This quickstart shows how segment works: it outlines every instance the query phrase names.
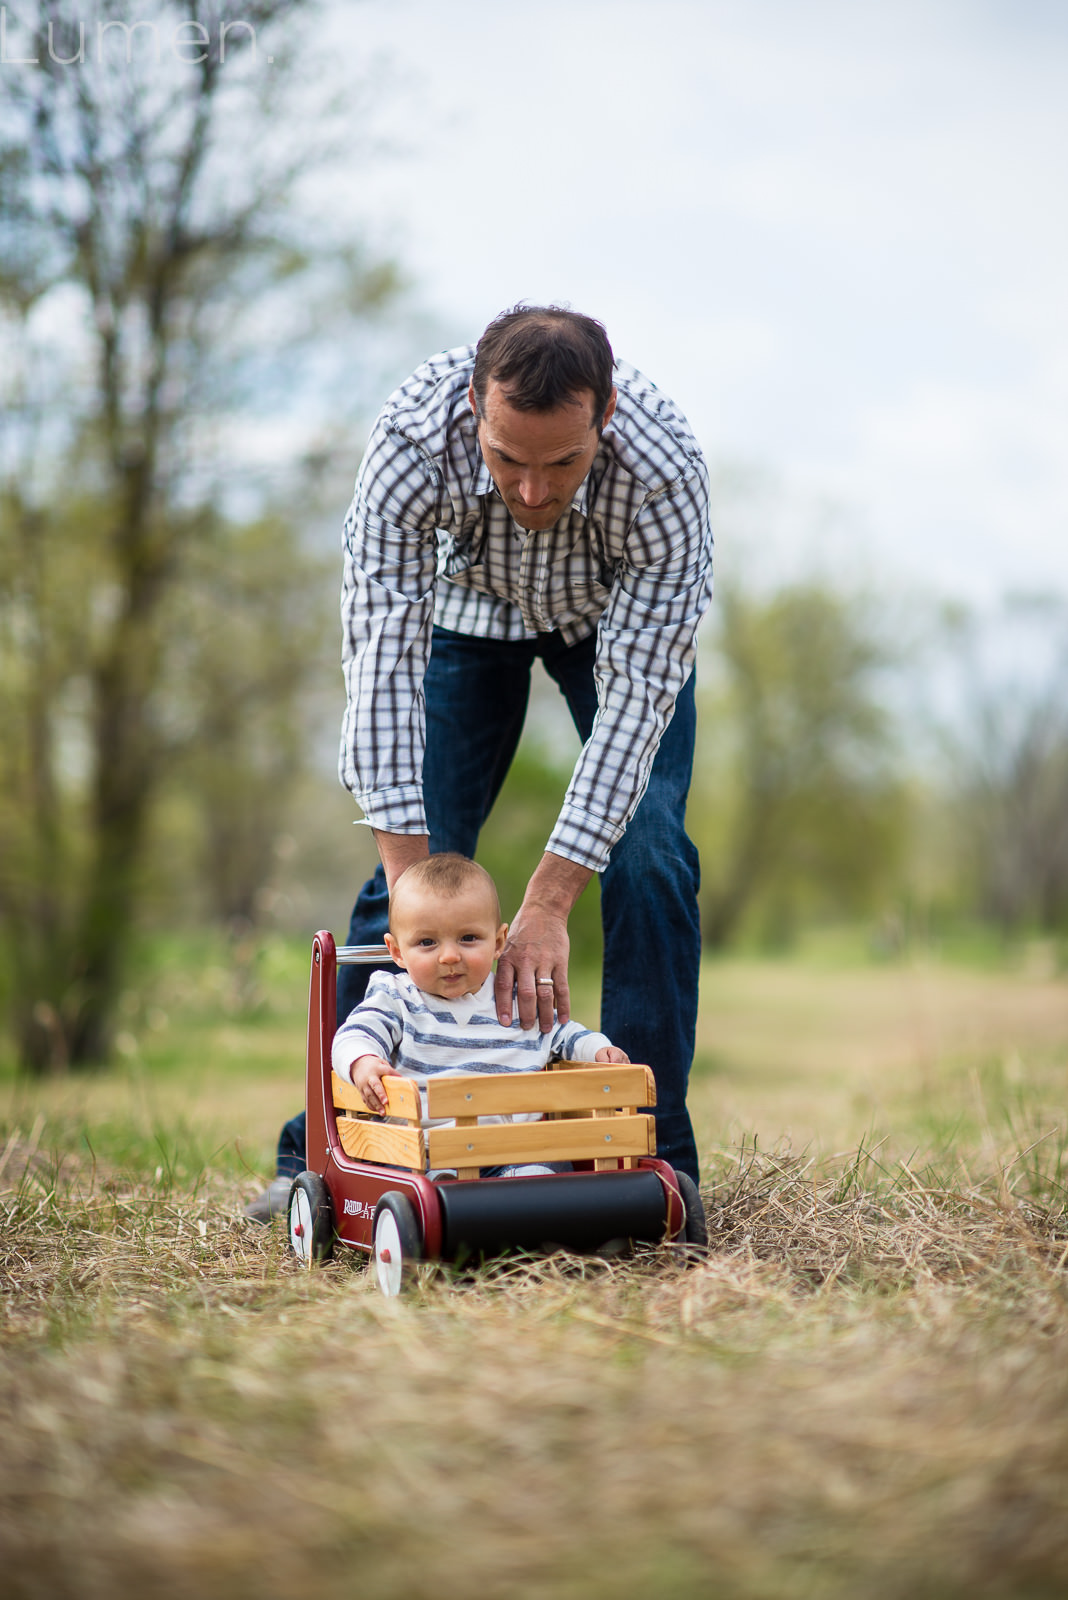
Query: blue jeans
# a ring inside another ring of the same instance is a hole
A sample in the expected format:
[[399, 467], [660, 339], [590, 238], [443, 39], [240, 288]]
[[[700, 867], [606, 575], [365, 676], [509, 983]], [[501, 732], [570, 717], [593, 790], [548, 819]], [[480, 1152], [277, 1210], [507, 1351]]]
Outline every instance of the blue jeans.
[[[696, 735], [693, 676], [678, 696], [675, 713], [657, 752], [646, 792], [601, 876], [601, 911], [605, 942], [600, 1029], [632, 1059], [652, 1066], [657, 1086], [657, 1154], [697, 1182], [697, 1152], [685, 1101], [696, 1026], [700, 953], [698, 855], [683, 826]], [[564, 696], [582, 741], [590, 735], [597, 706], [594, 678], [595, 638], [568, 646], [553, 632], [515, 643], [487, 640], [435, 628], [425, 683], [427, 735], [423, 782], [431, 852], [453, 850], [474, 857], [479, 835], [513, 759], [525, 719], [533, 661], [539, 657]], [[380, 943], [387, 926], [388, 894], [381, 865], [359, 893], [346, 940], [351, 944]], [[338, 968], [338, 1021], [342, 1021], [363, 997], [373, 968], [345, 965]], [[303, 1115], [285, 1127], [279, 1147], [279, 1173], [304, 1170]]]

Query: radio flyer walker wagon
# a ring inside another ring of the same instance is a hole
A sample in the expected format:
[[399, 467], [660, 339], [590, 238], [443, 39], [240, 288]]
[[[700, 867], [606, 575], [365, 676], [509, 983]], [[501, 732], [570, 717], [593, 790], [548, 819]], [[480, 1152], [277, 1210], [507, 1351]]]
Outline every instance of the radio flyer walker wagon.
[[[399, 1294], [420, 1260], [461, 1260], [518, 1248], [594, 1251], [611, 1241], [706, 1243], [705, 1216], [694, 1182], [655, 1156], [654, 1079], [648, 1066], [552, 1062], [549, 1070], [526, 1073], [444, 1075], [427, 1086], [429, 1117], [454, 1119], [454, 1125], [422, 1130], [419, 1087], [399, 1075], [385, 1078], [389, 1119], [369, 1113], [356, 1087], [332, 1073], [331, 1053], [335, 1021], [337, 963], [376, 964], [389, 959], [382, 946], [336, 947], [330, 932], [319, 932], [313, 940], [307, 1045], [307, 1170], [294, 1179], [288, 1206], [289, 1241], [296, 1257], [307, 1264], [326, 1259], [339, 1243], [373, 1258], [378, 1284], [386, 1295]], [[481, 1178], [481, 1167], [570, 1161], [572, 1171], [525, 1177]], [[479, 1123], [479, 1118], [518, 1113], [541, 1113], [538, 1121]], [[426, 1174], [455, 1168], [455, 1179]]]

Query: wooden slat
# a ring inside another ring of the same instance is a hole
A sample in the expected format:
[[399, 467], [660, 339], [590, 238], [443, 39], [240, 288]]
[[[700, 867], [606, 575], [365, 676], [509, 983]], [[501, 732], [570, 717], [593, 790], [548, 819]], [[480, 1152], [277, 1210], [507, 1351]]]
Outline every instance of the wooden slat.
[[590, 1066], [561, 1073], [533, 1072], [445, 1076], [432, 1080], [428, 1086], [428, 1109], [431, 1118], [498, 1115], [513, 1115], [519, 1112], [565, 1112], [655, 1105], [655, 1084], [651, 1070], [642, 1064]]
[[640, 1116], [525, 1123], [507, 1123], [430, 1129], [427, 1138], [431, 1168], [521, 1164], [521, 1163], [614, 1158], [655, 1154], [654, 1122], [650, 1116]]
[[[457, 1178], [461, 1180], [474, 1180], [479, 1178], [480, 1174], [478, 1165], [469, 1165], [467, 1166], [458, 1166], [456, 1170]], [[456, 1129], [465, 1131], [470, 1128], [477, 1126], [477, 1118], [473, 1116], [461, 1116], [456, 1117], [455, 1123]]]
[[[403, 1118], [418, 1124], [422, 1118], [418, 1086], [410, 1079], [391, 1075], [382, 1077], [383, 1086], [386, 1091], [389, 1116]], [[352, 1083], [341, 1078], [337, 1073], [332, 1073], [333, 1100], [334, 1106], [369, 1115], [368, 1109], [360, 1093]]]
[[[615, 1163], [609, 1158], [598, 1158], [594, 1160], [594, 1167], [595, 1171], [600, 1171], [609, 1170]], [[593, 1115], [596, 1120], [604, 1120], [612, 1117], [612, 1112], [601, 1110], [594, 1110]]]
[[425, 1167], [425, 1137], [419, 1128], [394, 1125], [373, 1120], [339, 1117], [337, 1121], [338, 1133], [342, 1147], [349, 1156], [356, 1159], [421, 1170]]

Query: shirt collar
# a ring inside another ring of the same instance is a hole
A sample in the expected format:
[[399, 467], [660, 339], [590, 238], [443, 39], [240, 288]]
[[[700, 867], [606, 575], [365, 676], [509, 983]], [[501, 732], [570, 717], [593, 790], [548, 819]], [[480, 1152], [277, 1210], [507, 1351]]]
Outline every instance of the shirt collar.
[[492, 972], [477, 991], [451, 999], [416, 989], [427, 1006], [432, 1010], [444, 1007], [460, 1020], [467, 1021], [474, 1012], [492, 1002], [495, 982]]
[[480, 447], [476, 441], [476, 463], [472, 480], [471, 489], [472, 494], [476, 496], [484, 496], [496, 492], [496, 488]]
[[594, 463], [574, 494], [572, 501], [572, 508], [583, 516], [588, 516], [591, 478], [596, 460], [595, 455]]

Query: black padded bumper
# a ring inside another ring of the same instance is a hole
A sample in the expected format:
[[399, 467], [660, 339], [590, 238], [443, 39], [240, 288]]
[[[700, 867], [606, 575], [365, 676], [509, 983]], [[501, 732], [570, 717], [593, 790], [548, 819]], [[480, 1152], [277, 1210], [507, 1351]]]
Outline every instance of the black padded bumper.
[[439, 1189], [443, 1218], [442, 1255], [448, 1260], [464, 1254], [494, 1254], [509, 1248], [540, 1249], [557, 1245], [578, 1251], [592, 1251], [614, 1239], [659, 1242], [666, 1236], [667, 1204], [662, 1182], [654, 1171], [640, 1170], [625, 1172], [559, 1174], [527, 1178], [502, 1178], [473, 1183], [442, 1184]]

